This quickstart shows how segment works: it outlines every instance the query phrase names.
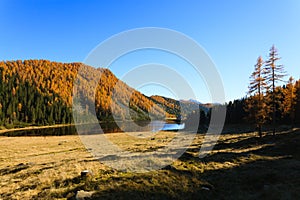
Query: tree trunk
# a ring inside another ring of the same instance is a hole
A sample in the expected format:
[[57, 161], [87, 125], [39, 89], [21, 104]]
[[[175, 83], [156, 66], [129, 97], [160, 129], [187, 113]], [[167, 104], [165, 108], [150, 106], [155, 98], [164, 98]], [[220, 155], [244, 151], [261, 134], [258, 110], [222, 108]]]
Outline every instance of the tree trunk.
[[262, 125], [258, 125], [258, 129], [259, 137], [262, 138]]
[[273, 105], [273, 136], [275, 136], [275, 132], [276, 132], [275, 128], [276, 124], [276, 118], [275, 120], [276, 116], [276, 110], [275, 95], [275, 66], [273, 66], [273, 70], [272, 77], [273, 75], [272, 85], [273, 89], [272, 87], [273, 91], [272, 97]]

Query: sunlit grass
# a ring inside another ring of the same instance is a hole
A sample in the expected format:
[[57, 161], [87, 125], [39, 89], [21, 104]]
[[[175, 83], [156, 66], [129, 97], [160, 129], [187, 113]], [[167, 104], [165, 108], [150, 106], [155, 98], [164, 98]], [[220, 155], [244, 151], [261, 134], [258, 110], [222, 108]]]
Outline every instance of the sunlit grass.
[[[298, 144], [300, 135], [298, 129], [292, 133], [283, 131], [275, 140], [271, 137], [266, 137], [261, 140], [255, 137], [255, 133], [227, 134], [221, 136], [219, 142], [208, 156], [202, 159], [198, 157], [200, 148], [203, 140], [203, 135], [197, 135], [193, 142], [184, 155], [165, 168], [147, 173], [138, 173], [117, 171], [102, 164], [91, 156], [82, 143], [79, 136], [24, 137], [0, 137], [0, 199], [74, 199], [79, 190], [92, 191], [94, 196], [99, 196], [104, 199], [123, 198], [139, 199], [144, 198], [164, 199], [219, 198], [230, 199], [234, 197], [247, 199], [272, 197], [272, 190], [276, 188], [276, 196], [281, 197], [285, 195], [292, 197], [298, 197], [300, 175], [298, 170], [300, 166]], [[160, 132], [146, 137], [137, 132], [135, 136], [122, 133], [106, 134], [107, 138], [125, 150], [133, 152], [146, 152], [165, 146], [176, 136], [177, 132]], [[82, 178], [79, 173], [84, 170], [89, 170], [93, 172], [92, 178]], [[289, 175], [288, 179], [284, 178]]]

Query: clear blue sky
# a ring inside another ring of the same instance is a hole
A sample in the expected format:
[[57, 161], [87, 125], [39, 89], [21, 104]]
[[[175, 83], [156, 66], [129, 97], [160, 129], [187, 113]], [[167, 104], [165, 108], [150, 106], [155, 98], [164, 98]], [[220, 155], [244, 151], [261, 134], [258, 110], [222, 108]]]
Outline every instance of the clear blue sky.
[[[227, 101], [245, 96], [251, 72], [258, 56], [266, 57], [272, 44], [276, 45], [282, 58], [280, 63], [285, 65], [286, 71], [297, 79], [300, 79], [300, 63], [299, 59], [300, 51], [300, 0], [253, 0], [249, 1], [237, 0], [190, 0], [184, 1], [180, 0], [135, 0], [127, 1], [101, 0], [97, 1], [81, 0], [30, 0], [0, 0], [0, 60], [33, 59], [45, 59], [64, 62], [83, 61], [89, 52], [102, 41], [115, 34], [130, 29], [144, 27], [162, 27], [176, 30], [191, 37], [204, 47], [216, 65], [223, 79]], [[210, 99], [204, 94], [197, 97], [199, 101], [206, 102]], [[114, 73], [121, 76], [121, 68], [112, 69]]]

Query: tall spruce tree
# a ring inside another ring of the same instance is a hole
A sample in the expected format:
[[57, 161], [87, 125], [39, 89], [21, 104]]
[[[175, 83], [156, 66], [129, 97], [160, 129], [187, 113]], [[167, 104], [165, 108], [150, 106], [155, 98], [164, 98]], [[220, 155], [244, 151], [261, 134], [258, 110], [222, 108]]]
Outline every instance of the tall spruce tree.
[[271, 94], [271, 103], [272, 113], [273, 131], [273, 135], [275, 135], [276, 129], [275, 131], [276, 123], [276, 98], [275, 93], [276, 83], [280, 81], [283, 81], [283, 77], [286, 76], [283, 65], [278, 65], [276, 62], [282, 58], [278, 57], [278, 51], [274, 45], [273, 45], [269, 51], [269, 55], [268, 59], [265, 64], [265, 70], [266, 68], [265, 74], [266, 82], [268, 85], [268, 89]]

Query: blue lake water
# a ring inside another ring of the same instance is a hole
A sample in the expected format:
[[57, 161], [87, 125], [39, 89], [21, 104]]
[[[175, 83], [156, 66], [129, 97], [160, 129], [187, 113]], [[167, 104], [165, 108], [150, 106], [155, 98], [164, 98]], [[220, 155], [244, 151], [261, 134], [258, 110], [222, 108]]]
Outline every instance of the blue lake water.
[[[139, 131], [144, 132], [149, 131], [153, 132], [162, 131], [175, 131], [180, 130], [185, 128], [185, 124], [183, 123], [180, 124], [162, 121], [140, 122], [138, 124], [134, 122], [130, 122], [126, 121], [127, 122], [112, 122], [100, 123], [100, 127], [104, 133], [125, 132], [137, 132]], [[78, 134], [75, 125], [69, 125], [71, 126], [56, 127], [36, 129], [23, 130], [13, 131], [7, 132], [2, 135], [6, 136], [51, 136], [70, 135], [74, 135]], [[99, 124], [95, 124], [93, 125], [79, 125], [83, 127], [81, 128], [88, 127], [99, 127]]]
[[180, 124], [174, 123], [168, 123], [164, 121], [153, 121], [149, 123], [148, 128], [149, 130], [147, 131], [162, 131], [160, 130], [167, 131], [172, 131], [184, 129], [185, 125], [184, 123]]

